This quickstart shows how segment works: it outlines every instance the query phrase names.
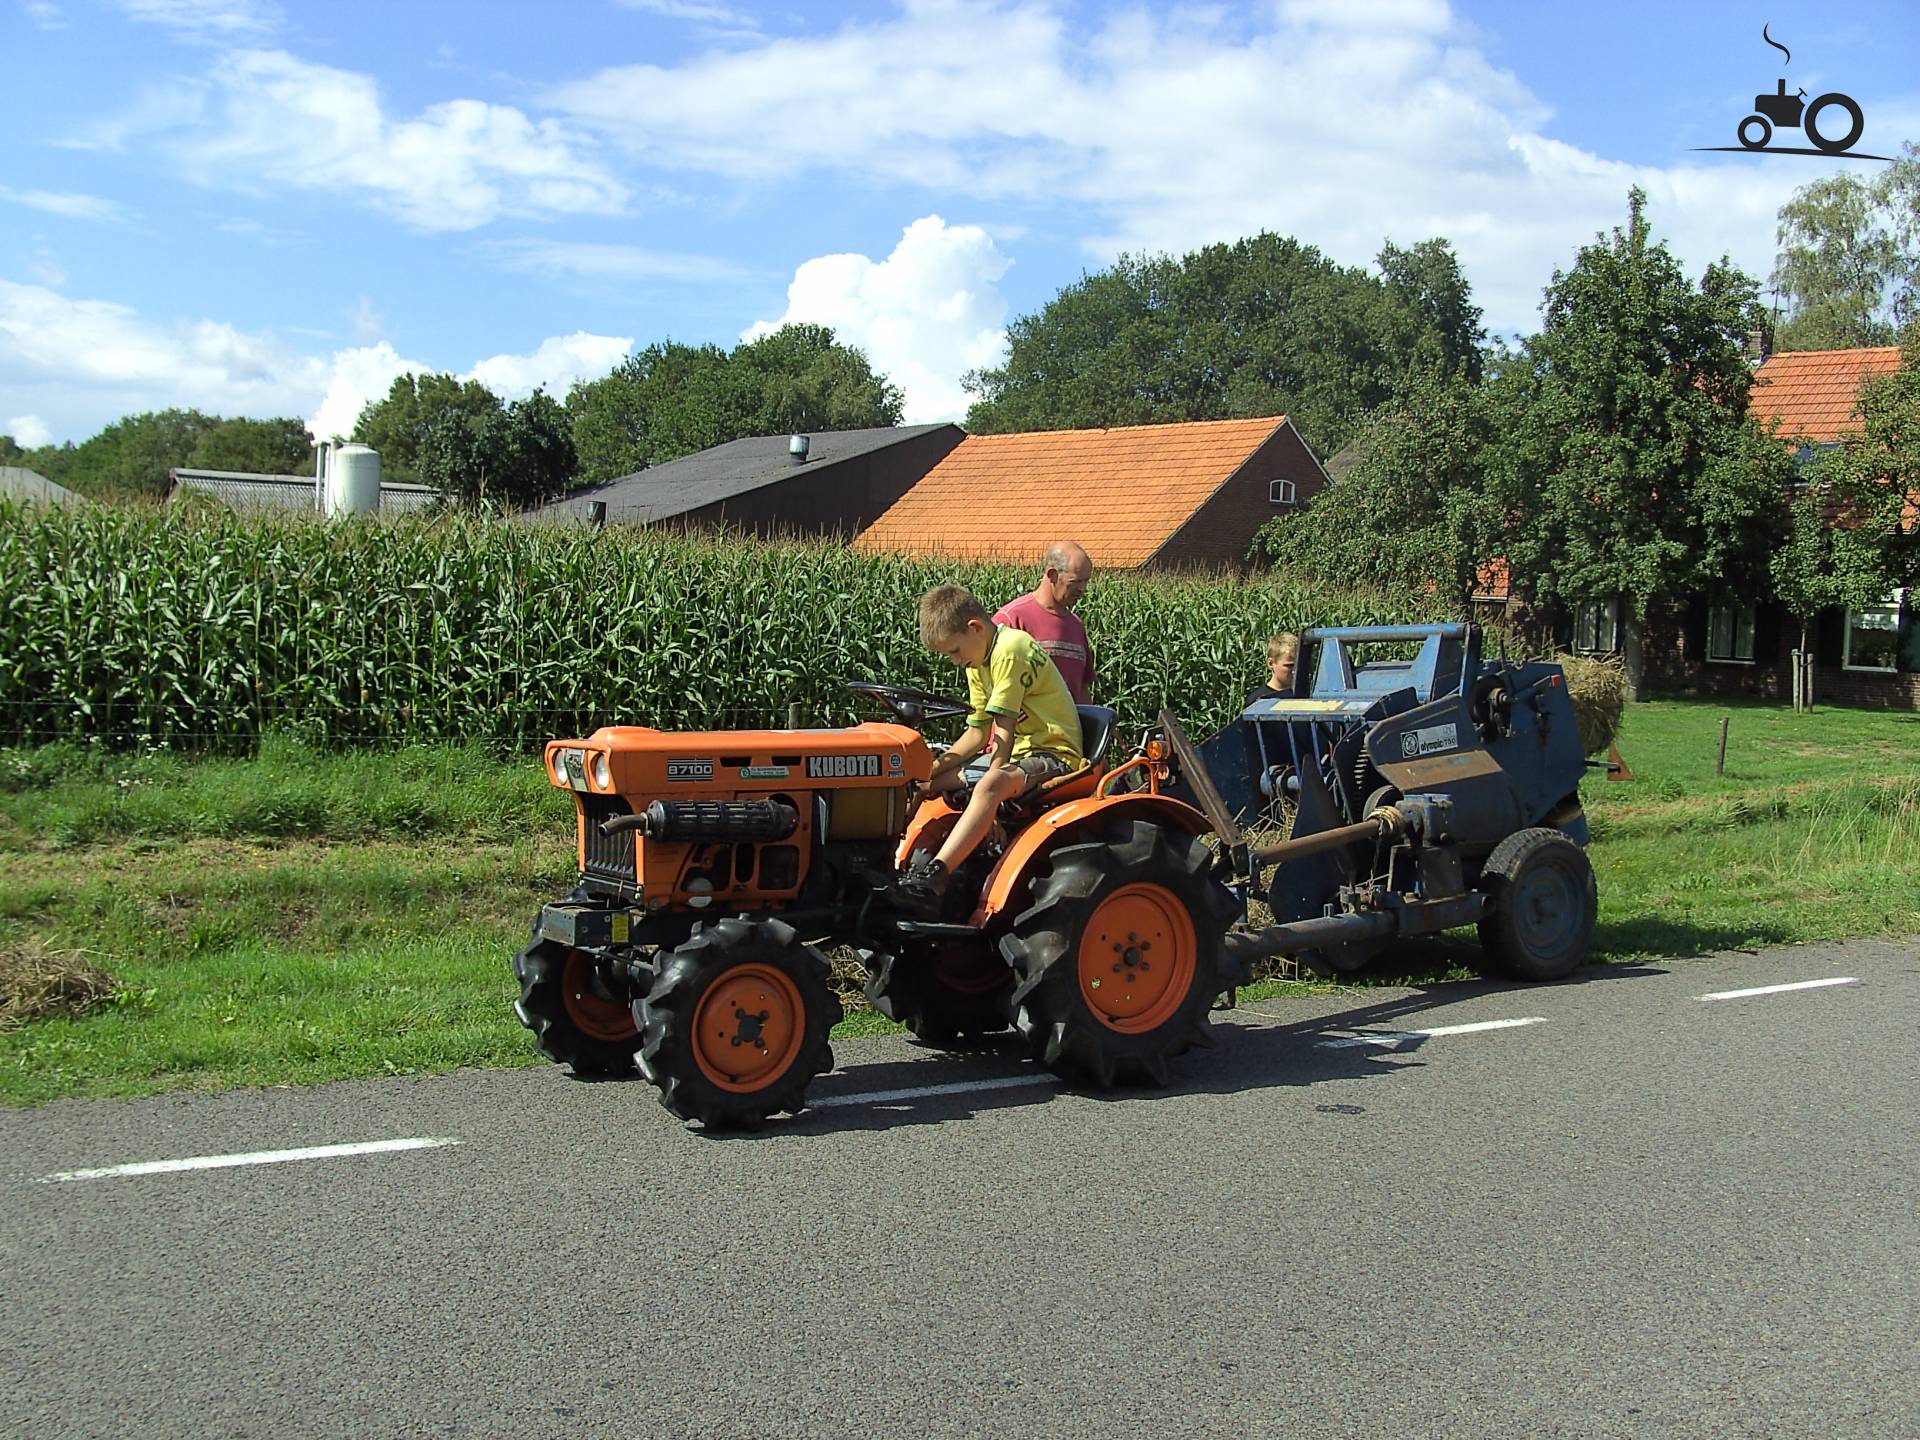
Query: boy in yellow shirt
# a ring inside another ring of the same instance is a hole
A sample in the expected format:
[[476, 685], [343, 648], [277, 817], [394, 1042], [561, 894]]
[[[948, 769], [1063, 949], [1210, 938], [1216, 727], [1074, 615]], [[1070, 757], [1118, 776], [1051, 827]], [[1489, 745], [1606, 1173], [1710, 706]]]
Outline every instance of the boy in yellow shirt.
[[921, 599], [919, 620], [922, 643], [966, 671], [971, 707], [966, 731], [933, 763], [930, 785], [937, 793], [960, 789], [962, 767], [983, 751], [990, 751], [988, 771], [974, 787], [966, 808], [934, 859], [920, 861], [892, 885], [892, 896], [902, 909], [927, 916], [937, 912], [952, 872], [992, 829], [998, 805], [1084, 765], [1080, 719], [1064, 681], [1045, 650], [1026, 632], [993, 624], [985, 607], [964, 586], [948, 585], [931, 588]]

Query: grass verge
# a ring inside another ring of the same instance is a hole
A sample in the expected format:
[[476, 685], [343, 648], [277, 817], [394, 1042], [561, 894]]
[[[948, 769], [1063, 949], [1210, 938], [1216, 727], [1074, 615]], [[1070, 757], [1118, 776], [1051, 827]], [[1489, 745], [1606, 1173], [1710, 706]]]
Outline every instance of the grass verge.
[[[23, 1013], [0, 1033], [0, 1102], [9, 1103], [541, 1062], [509, 1010], [516, 991], [506, 962], [539, 905], [573, 884], [570, 814], [531, 763], [453, 747], [328, 756], [275, 740], [253, 761], [104, 756], [72, 746], [0, 754], [0, 957], [76, 957], [112, 980], [90, 988], [80, 1013]], [[1662, 701], [1630, 707], [1619, 744], [1637, 778], [1620, 785], [1591, 772], [1585, 787], [1602, 902], [1596, 957], [1638, 962], [1780, 943], [1920, 931], [1920, 717], [1834, 710], [1798, 717], [1781, 710]], [[1465, 930], [1395, 948], [1357, 982], [1429, 982], [1469, 975], [1478, 945]], [[1270, 979], [1243, 995], [1266, 998], [1324, 986]], [[875, 1033], [896, 1027], [861, 1010], [837, 1034]], [[1725, 775], [1715, 774], [1719, 720], [1731, 715]]]

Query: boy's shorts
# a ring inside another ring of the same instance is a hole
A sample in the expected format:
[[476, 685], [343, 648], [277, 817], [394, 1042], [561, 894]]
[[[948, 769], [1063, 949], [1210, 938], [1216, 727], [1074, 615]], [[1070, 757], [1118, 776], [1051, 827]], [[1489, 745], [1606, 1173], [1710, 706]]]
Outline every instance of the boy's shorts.
[[1021, 795], [1030, 793], [1048, 781], [1070, 773], [1074, 768], [1058, 755], [1043, 751], [1033, 751], [1024, 756], [1009, 762], [1009, 768], [1018, 769], [1027, 779]]

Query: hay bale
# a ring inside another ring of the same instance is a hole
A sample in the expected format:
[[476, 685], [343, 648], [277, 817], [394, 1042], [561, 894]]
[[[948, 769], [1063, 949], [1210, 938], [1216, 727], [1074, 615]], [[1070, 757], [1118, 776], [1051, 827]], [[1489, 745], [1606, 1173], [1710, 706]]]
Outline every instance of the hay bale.
[[1627, 687], [1623, 665], [1617, 656], [1602, 657], [1566, 654], [1553, 657], [1552, 662], [1561, 666], [1575, 714], [1583, 755], [1594, 755], [1608, 749], [1617, 739], [1626, 701]]
[[59, 1015], [75, 1017], [111, 999], [119, 988], [112, 978], [85, 958], [82, 952], [52, 950], [36, 940], [0, 948], [0, 1032], [14, 1029], [29, 1021]]

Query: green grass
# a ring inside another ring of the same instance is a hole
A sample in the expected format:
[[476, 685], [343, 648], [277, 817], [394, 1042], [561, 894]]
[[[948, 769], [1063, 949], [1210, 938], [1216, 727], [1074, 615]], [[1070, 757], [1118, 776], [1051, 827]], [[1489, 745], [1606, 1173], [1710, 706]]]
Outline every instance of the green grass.
[[[0, 951], [80, 951], [117, 980], [119, 999], [75, 1019], [49, 1017], [0, 1034], [0, 1100], [8, 1103], [540, 1062], [509, 1009], [516, 990], [506, 962], [540, 903], [572, 885], [572, 814], [532, 761], [449, 747], [331, 755], [270, 739], [258, 760], [185, 760], [165, 754], [117, 756], [68, 745], [0, 754]], [[1637, 779], [1619, 785], [1592, 771], [1584, 785], [1602, 901], [1596, 953], [1613, 962], [1641, 962], [1797, 941], [1920, 931], [1920, 717], [1834, 710], [1803, 716], [1757, 707], [1662, 701], [1631, 707], [1619, 745]], [[1377, 963], [1368, 980], [1422, 983], [1467, 974], [1476, 948], [1470, 931], [1406, 945]], [[1732, 715], [1725, 776], [1713, 774], [1720, 716]], [[865, 1011], [848, 1017], [842, 1035], [895, 1028]], [[1247, 996], [1282, 996], [1315, 987], [1266, 981]]]

